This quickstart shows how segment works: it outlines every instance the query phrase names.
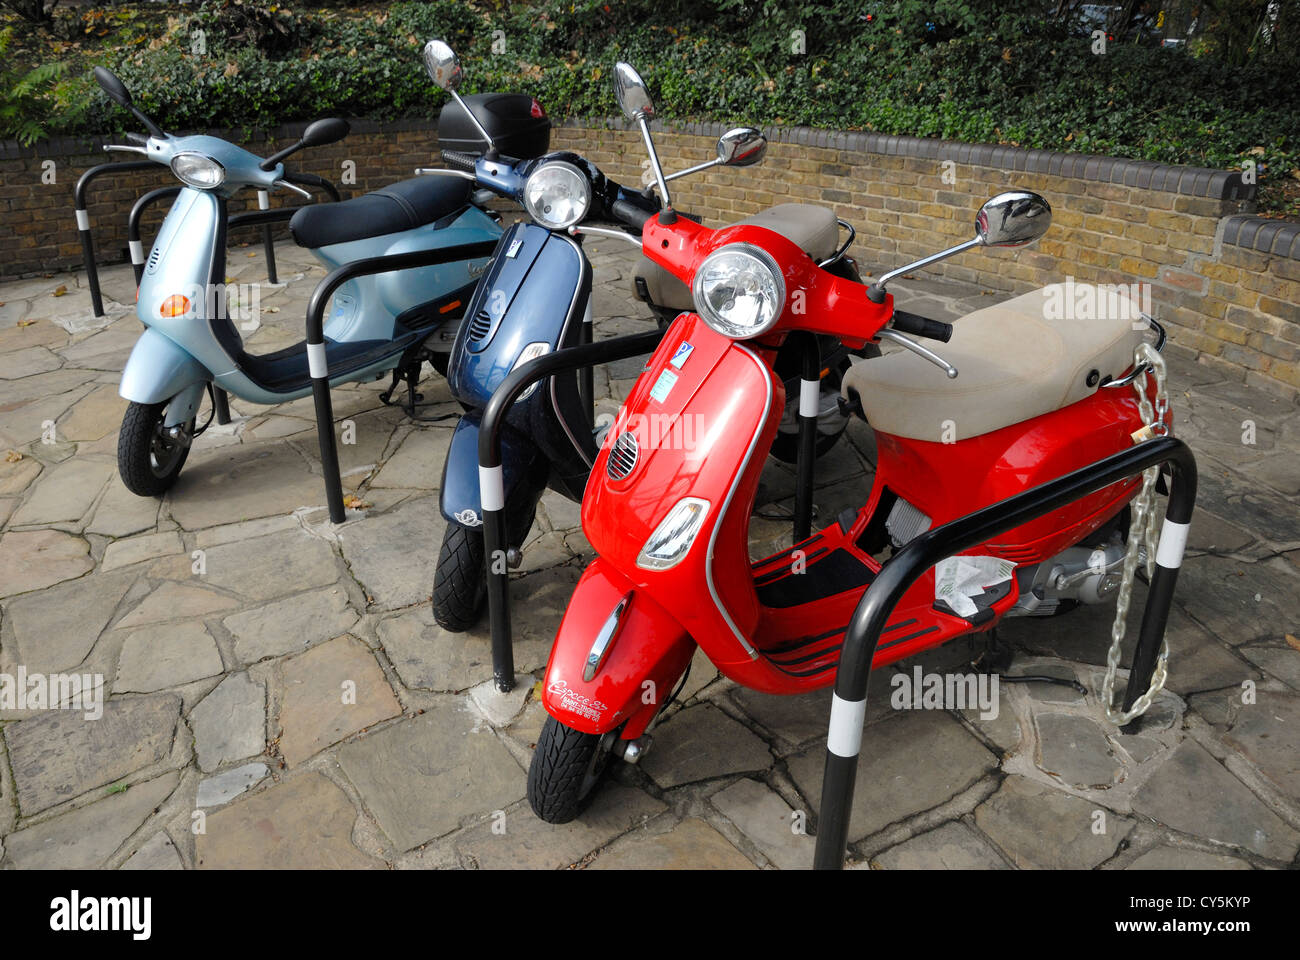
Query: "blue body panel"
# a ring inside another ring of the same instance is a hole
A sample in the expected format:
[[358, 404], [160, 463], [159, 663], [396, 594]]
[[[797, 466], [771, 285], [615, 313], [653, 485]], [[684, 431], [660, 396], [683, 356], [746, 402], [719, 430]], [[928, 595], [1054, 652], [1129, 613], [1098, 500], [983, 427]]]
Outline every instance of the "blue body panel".
[[[444, 464], [440, 490], [440, 507], [444, 518], [467, 527], [479, 526], [482, 522], [478, 467], [479, 411], [471, 411], [458, 420]], [[505, 499], [508, 504], [518, 502], [517, 491], [522, 483], [541, 491], [546, 483], [546, 466], [545, 457], [538, 445], [522, 434], [507, 426], [501, 432], [502, 465]]]

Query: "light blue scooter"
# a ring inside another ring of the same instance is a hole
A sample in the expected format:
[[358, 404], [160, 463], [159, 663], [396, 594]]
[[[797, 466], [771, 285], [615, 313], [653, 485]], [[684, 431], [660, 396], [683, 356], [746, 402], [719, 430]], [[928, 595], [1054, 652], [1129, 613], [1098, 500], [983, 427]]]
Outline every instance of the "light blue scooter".
[[469, 183], [460, 179], [421, 176], [344, 202], [304, 206], [289, 222], [294, 239], [331, 269], [352, 261], [430, 251], [431, 265], [358, 276], [337, 289], [321, 343], [301, 342], [270, 354], [248, 354], [232, 317], [249, 306], [230, 302], [225, 282], [227, 201], [240, 187], [289, 189], [310, 196], [289, 180], [281, 161], [301, 148], [337, 142], [349, 131], [345, 121], [327, 118], [310, 124], [298, 142], [265, 159], [214, 136], [169, 136], [135, 106], [123, 82], [106, 69], [95, 67], [96, 80], [113, 101], [132, 112], [148, 129], [148, 137], [132, 137], [136, 145], [105, 147], [138, 153], [169, 168], [184, 185], [162, 224], [138, 285], [137, 313], [146, 328], [128, 359], [118, 392], [130, 402], [119, 434], [118, 467], [125, 486], [139, 496], [159, 496], [172, 486], [184, 464], [193, 440], [212, 420], [195, 429], [204, 394], [211, 393], [214, 414], [226, 392], [251, 403], [278, 404], [310, 394], [313, 374], [327, 369], [330, 384], [376, 379], [393, 370], [413, 385], [425, 358], [443, 371], [466, 305], [502, 231], [497, 219], [472, 202]]

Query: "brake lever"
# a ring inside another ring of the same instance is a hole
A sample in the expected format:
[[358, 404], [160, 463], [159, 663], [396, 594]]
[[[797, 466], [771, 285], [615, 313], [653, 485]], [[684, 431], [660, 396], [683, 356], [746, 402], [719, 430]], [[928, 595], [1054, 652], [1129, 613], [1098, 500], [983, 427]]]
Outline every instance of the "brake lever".
[[456, 177], [474, 182], [478, 182], [476, 175], [465, 171], [447, 169], [445, 168], [416, 168], [414, 172], [418, 176], [449, 176]]
[[641, 239], [621, 230], [584, 226], [580, 228], [576, 225], [572, 225], [567, 229], [567, 233], [572, 236], [582, 233], [621, 239], [625, 240], [642, 249], [643, 244]]
[[102, 146], [105, 152], [114, 151], [120, 151], [136, 153], [147, 156], [148, 152], [145, 147], [132, 145], [114, 145], [111, 144]]
[[944, 370], [949, 380], [958, 377], [958, 370], [940, 356], [917, 342], [902, 334], [890, 329], [882, 329], [877, 332], [876, 337], [897, 343]]
[[288, 189], [307, 199], [312, 199], [311, 193], [304, 189], [283, 179], [278, 179], [272, 182], [272, 186]]

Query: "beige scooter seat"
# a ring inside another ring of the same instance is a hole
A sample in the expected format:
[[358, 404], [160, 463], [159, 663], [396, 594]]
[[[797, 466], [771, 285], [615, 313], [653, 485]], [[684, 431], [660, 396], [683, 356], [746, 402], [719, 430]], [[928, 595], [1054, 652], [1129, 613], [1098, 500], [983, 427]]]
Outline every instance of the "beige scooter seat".
[[[839, 243], [837, 217], [832, 209], [810, 204], [788, 203], [774, 206], [737, 222], [765, 227], [779, 233], [796, 244], [818, 262], [828, 259], [835, 254]], [[660, 307], [680, 311], [693, 310], [692, 296], [689, 287], [660, 266], [643, 257], [634, 269], [633, 292], [638, 293], [637, 278], [643, 280], [653, 303]]]
[[951, 381], [941, 369], [904, 348], [854, 364], [842, 379], [842, 394], [856, 390], [869, 425], [883, 433], [920, 440], [940, 442], [977, 436], [1066, 407], [1094, 393], [1107, 378], [1118, 379], [1132, 367], [1134, 350], [1148, 328], [1131, 299], [1107, 300], [1109, 289], [1094, 287], [1092, 316], [1106, 312], [1112, 319], [1083, 319], [1074, 317], [1074, 305], [1065, 301], [1066, 290], [1071, 290], [1078, 305], [1082, 284], [1054, 285], [975, 311], [957, 321], [949, 344], [920, 340], [958, 369], [960, 375]]

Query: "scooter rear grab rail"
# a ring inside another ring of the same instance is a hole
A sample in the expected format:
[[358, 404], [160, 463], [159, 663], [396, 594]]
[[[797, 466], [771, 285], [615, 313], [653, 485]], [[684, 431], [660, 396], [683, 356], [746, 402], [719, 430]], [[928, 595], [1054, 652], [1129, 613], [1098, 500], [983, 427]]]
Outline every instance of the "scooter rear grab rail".
[[326, 276], [314, 289], [306, 311], [306, 349], [311, 379], [323, 473], [330, 521], [341, 524], [346, 518], [339, 468], [337, 446], [334, 435], [327, 357], [323, 333], [325, 309], [335, 291], [344, 283], [356, 277], [491, 256], [496, 249], [497, 240], [363, 259], [341, 265]]
[[533, 383], [555, 374], [632, 357], [655, 350], [666, 331], [667, 327], [567, 348], [545, 354], [514, 369], [494, 391], [482, 413], [478, 439], [479, 477], [488, 605], [491, 634], [494, 679], [498, 690], [504, 693], [514, 688], [513, 642], [509, 606], [509, 576], [506, 564], [501, 562], [508, 547], [504, 514], [504, 489], [500, 437], [505, 418], [516, 398]]
[[[910, 586], [937, 562], [1154, 466], [1168, 464], [1172, 469], [1172, 481], [1157, 556], [1124, 701], [1126, 711], [1147, 688], [1158, 658], [1196, 496], [1197, 470], [1194, 456], [1185, 443], [1170, 436], [1143, 442], [1076, 471], [941, 526], [915, 538], [885, 564], [860, 601], [846, 631], [833, 694], [814, 863], [816, 869], [841, 869], [847, 846], [849, 823], [865, 712], [868, 680], [876, 648], [888, 619]], [[1124, 728], [1133, 733], [1140, 719]]]

